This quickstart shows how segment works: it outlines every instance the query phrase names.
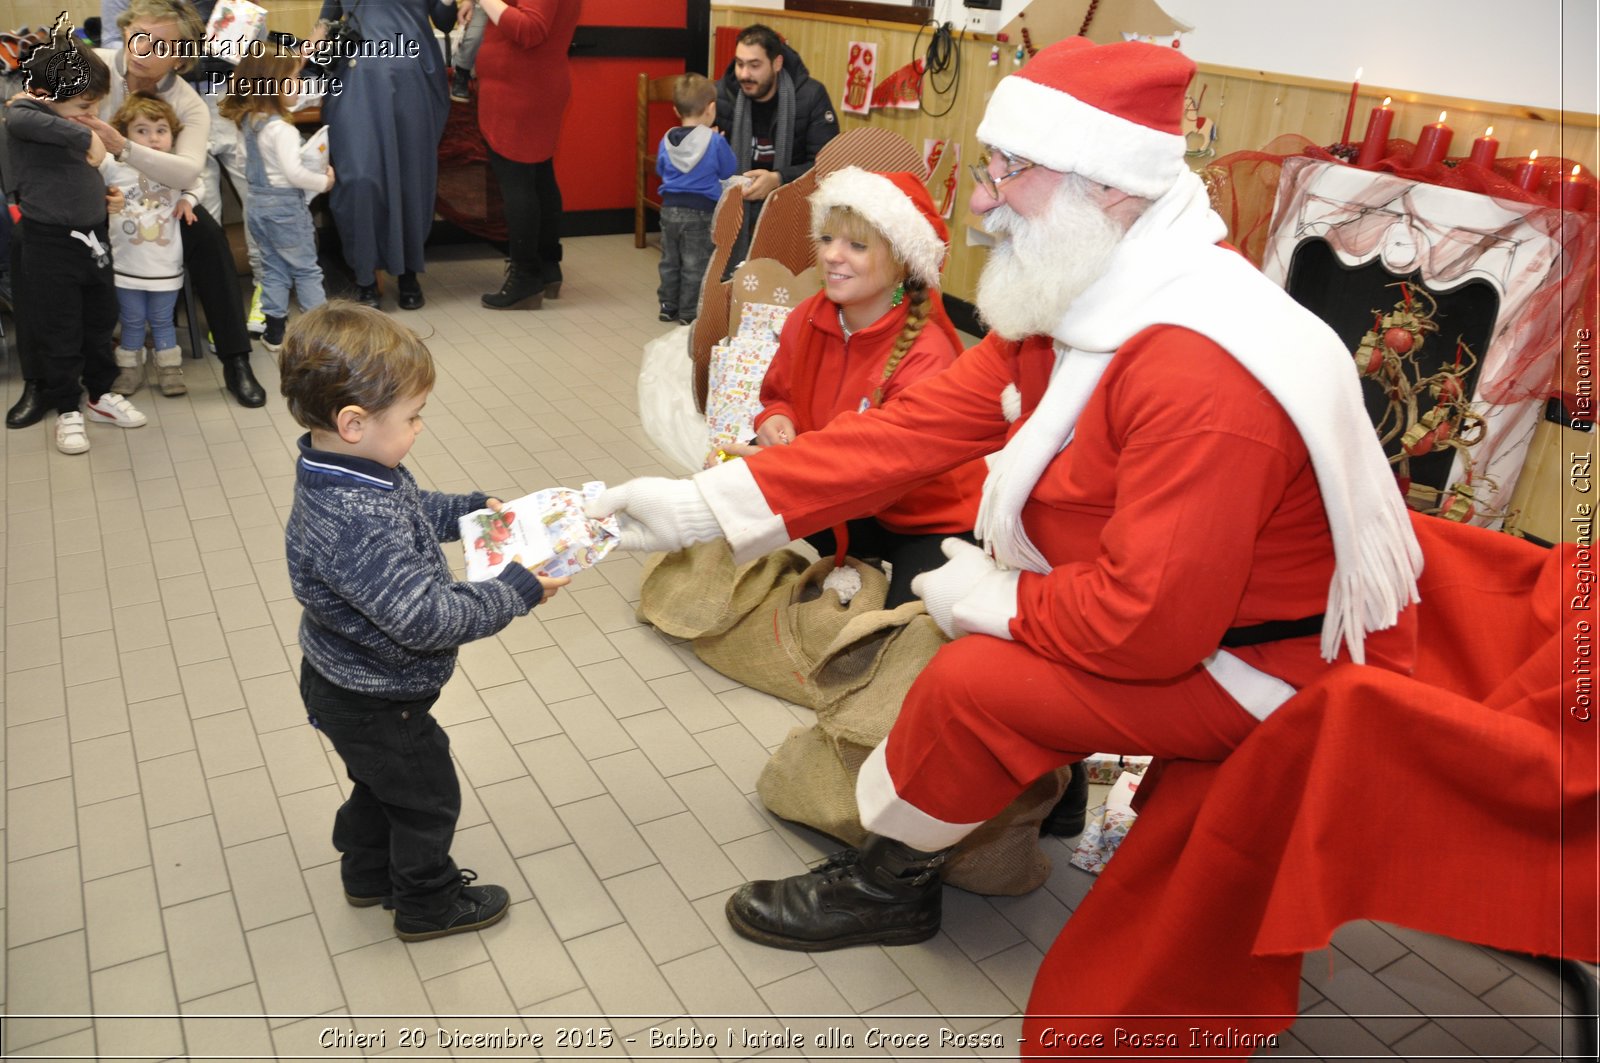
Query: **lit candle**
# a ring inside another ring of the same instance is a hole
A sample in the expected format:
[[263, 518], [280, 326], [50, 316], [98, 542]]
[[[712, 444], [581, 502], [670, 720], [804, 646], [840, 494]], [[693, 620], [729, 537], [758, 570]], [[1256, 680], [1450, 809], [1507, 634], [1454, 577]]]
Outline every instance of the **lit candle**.
[[1516, 180], [1516, 184], [1525, 192], [1531, 194], [1536, 194], [1541, 181], [1543, 174], [1538, 162], [1538, 151], [1534, 150], [1530, 154], [1528, 160], [1519, 167]]
[[1575, 164], [1569, 174], [1563, 178], [1560, 184], [1559, 203], [1563, 210], [1582, 212], [1587, 207], [1589, 192], [1588, 184], [1581, 175], [1581, 166]]
[[1499, 141], [1492, 136], [1493, 126], [1488, 126], [1482, 136], [1474, 140], [1469, 161], [1487, 169], [1492, 169], [1499, 150]]
[[1350, 143], [1350, 136], [1359, 87], [1364, 68], [1358, 68], [1351, 89], [1342, 133], [1339, 141], [1340, 145]]
[[1386, 155], [1389, 135], [1395, 113], [1390, 109], [1391, 97], [1385, 97], [1380, 105], [1372, 110], [1362, 145], [1357, 160], [1358, 167], [1369, 167], [1374, 165]]
[[1413, 169], [1419, 169], [1441, 162], [1445, 157], [1454, 133], [1444, 122], [1448, 114], [1442, 111], [1437, 122], [1424, 127], [1419, 137], [1416, 150], [1411, 164]]

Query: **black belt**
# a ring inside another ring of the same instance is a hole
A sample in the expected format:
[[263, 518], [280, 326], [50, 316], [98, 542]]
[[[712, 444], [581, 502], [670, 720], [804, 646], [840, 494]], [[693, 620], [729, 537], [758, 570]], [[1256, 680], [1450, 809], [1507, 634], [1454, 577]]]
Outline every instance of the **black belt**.
[[1238, 648], [1318, 634], [1323, 630], [1325, 613], [1293, 620], [1277, 620], [1254, 625], [1231, 628], [1226, 631], [1220, 641], [1223, 648]]

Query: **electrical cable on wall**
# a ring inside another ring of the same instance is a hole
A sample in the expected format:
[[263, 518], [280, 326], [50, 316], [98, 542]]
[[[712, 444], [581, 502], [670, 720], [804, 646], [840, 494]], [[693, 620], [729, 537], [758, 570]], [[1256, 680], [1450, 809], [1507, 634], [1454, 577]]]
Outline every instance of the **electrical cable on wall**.
[[[931, 20], [919, 28], [913, 43], [913, 62], [917, 61], [919, 47], [924, 33], [930, 26], [934, 29], [926, 50], [921, 57], [924, 63], [919, 104], [923, 113], [931, 117], [940, 118], [950, 113], [956, 102], [955, 94], [959, 86], [961, 58], [960, 44], [965, 38], [965, 28], [959, 38], [954, 37], [952, 24], [948, 21], [941, 23]], [[937, 95], [950, 94], [951, 98], [943, 110], [936, 112], [929, 110], [925, 99], [926, 91], [930, 86]], [[936, 81], [941, 77], [946, 77], [942, 85]]]

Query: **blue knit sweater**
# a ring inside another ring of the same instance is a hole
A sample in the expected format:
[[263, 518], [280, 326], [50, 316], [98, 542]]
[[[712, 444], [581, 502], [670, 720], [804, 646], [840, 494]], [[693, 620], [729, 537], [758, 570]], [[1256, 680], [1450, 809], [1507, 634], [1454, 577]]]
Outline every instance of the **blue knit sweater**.
[[291, 585], [304, 610], [298, 634], [303, 657], [329, 681], [350, 691], [397, 700], [421, 698], [440, 690], [453, 673], [459, 645], [494, 634], [539, 603], [544, 592], [536, 577], [520, 565], [509, 565], [497, 578], [475, 583], [455, 580], [438, 543], [459, 539], [459, 517], [486, 505], [486, 494], [453, 495], [421, 490], [403, 465], [392, 469], [374, 461], [315, 450], [307, 434], [301, 438], [293, 507], [286, 529], [286, 551]]

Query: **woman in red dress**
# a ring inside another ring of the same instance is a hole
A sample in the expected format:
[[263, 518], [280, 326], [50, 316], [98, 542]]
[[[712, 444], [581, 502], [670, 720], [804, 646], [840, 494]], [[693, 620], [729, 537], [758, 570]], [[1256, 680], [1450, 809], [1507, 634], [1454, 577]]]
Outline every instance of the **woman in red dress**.
[[[560, 236], [561, 198], [552, 160], [572, 85], [567, 54], [581, 11], [581, 0], [476, 0], [490, 20], [474, 65], [479, 84], [478, 120], [489, 150], [489, 160], [501, 189], [509, 231], [510, 261], [501, 290], [482, 296], [482, 305], [493, 309], [538, 308], [545, 297], [557, 298], [562, 281]], [[463, 21], [471, 16], [471, 0], [459, 7]]]

